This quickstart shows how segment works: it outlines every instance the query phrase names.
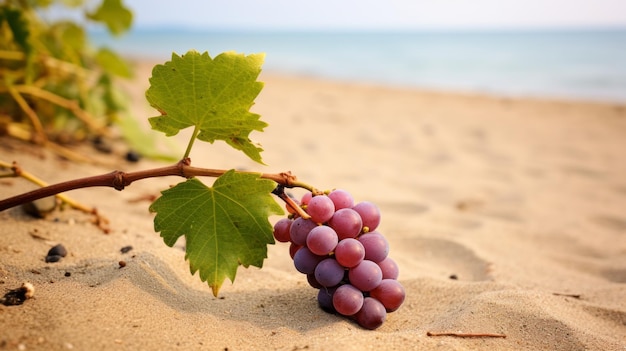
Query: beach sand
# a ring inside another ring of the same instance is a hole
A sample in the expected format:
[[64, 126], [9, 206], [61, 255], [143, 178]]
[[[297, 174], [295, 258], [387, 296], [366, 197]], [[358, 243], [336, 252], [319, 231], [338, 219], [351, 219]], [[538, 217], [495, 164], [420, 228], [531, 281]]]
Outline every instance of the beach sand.
[[[35, 288], [35, 296], [19, 306], [0, 306], [0, 349], [18, 350], [467, 350], [626, 350], [626, 105], [507, 98], [388, 88], [262, 73], [265, 86], [252, 109], [270, 124], [264, 133], [251, 133], [251, 138], [264, 146], [264, 167], [219, 142], [214, 145], [197, 142], [191, 155], [193, 165], [211, 168], [235, 168], [273, 173], [290, 170], [302, 180], [322, 189], [342, 188], [351, 192], [357, 200], [377, 202], [383, 215], [380, 230], [387, 237], [407, 295], [404, 305], [376, 331], [365, 330], [345, 318], [323, 312], [316, 303], [316, 292], [293, 267], [286, 244], [271, 245], [263, 268], [239, 269], [234, 285], [226, 281], [216, 299], [207, 285], [189, 273], [182, 242], [168, 248], [154, 231], [148, 202], [135, 200], [153, 195], [182, 179], [168, 178], [140, 181], [119, 192], [109, 188], [82, 189], [68, 193], [72, 198], [95, 207], [110, 220], [111, 234], [105, 234], [89, 221], [91, 217], [74, 210], [57, 211], [45, 219], [30, 218], [18, 207], [0, 213], [0, 287], [3, 293], [29, 281]], [[2, 137], [0, 141], [0, 161], [18, 161], [23, 168], [51, 183], [119, 170], [147, 169], [163, 164], [147, 160], [131, 165], [118, 156], [97, 156], [113, 166], [79, 164], [61, 160], [49, 152]], [[143, 98], [152, 66], [143, 63], [133, 84], [127, 84], [135, 113], [142, 118], [155, 115]], [[34, 188], [21, 178], [0, 179], [0, 199]], [[44, 263], [47, 250], [61, 242], [70, 253], [58, 263]], [[507, 338], [480, 337], [428, 336], [426, 332], [499, 333]], [[124, 254], [119, 250], [130, 244], [134, 249]], [[185, 135], [177, 138], [184, 151]]]

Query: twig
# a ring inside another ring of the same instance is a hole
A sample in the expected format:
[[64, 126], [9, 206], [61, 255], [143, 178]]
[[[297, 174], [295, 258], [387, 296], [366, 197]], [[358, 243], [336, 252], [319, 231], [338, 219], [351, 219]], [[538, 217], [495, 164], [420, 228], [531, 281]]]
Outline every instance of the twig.
[[[120, 191], [135, 181], [148, 178], [170, 176], [178, 176], [186, 178], [191, 178], [197, 176], [203, 176], [218, 177], [227, 172], [227, 170], [199, 168], [190, 166], [190, 159], [186, 158], [173, 165], [164, 167], [140, 171], [126, 173], [121, 171], [115, 171], [100, 175], [76, 179], [43, 187], [32, 191], [14, 196], [0, 201], [0, 211], [42, 198], [58, 194], [67, 191], [91, 187], [112, 187]], [[252, 174], [257, 174], [261, 178], [272, 180], [288, 188], [299, 187], [310, 190], [314, 188], [309, 185], [296, 180], [298, 179], [289, 172], [284, 172], [276, 174], [238, 171], [239, 173]]]
[[[55, 143], [48, 140], [43, 145], [48, 148], [53, 152], [62, 157], [73, 161], [91, 164], [100, 164], [103, 163], [96, 160], [73, 151], [72, 150]], [[26, 142], [32, 142], [31, 131], [25, 128], [23, 128], [21, 124], [15, 123], [9, 123], [6, 130], [7, 134], [12, 137]]]
[[581, 295], [579, 294], [575, 294], [557, 293], [556, 292], [552, 294], [556, 296], [561, 296], [574, 298], [579, 299], [581, 298]]
[[14, 88], [17, 92], [30, 95], [50, 102], [66, 109], [70, 111], [79, 119], [92, 130], [98, 133], [106, 134], [106, 126], [102, 125], [98, 125], [95, 118], [86, 111], [80, 108], [80, 107], [76, 101], [67, 99], [51, 92], [34, 86], [22, 85], [14, 86]]
[[[108, 233], [110, 230], [108, 226], [109, 220], [105, 217], [99, 214], [95, 208], [83, 204], [63, 194], [56, 193], [56, 194], [47, 195], [50, 196], [54, 195], [60, 200], [73, 208], [88, 214], [94, 215], [94, 222], [103, 232]], [[11, 176], [16, 177], [21, 177], [41, 187], [43, 187], [36, 190], [46, 189], [44, 188], [48, 187], [48, 184], [34, 175], [24, 170], [14, 161], [12, 165], [0, 160], [0, 167], [9, 168], [12, 172]], [[48, 196], [41, 196], [33, 200], [28, 201], [24, 201], [10, 207], [12, 207]], [[8, 176], [7, 174], [2, 176]]]
[[448, 336], [468, 338], [506, 338], [506, 334], [490, 333], [474, 333], [452, 332], [434, 332], [428, 331], [426, 334], [433, 337], [438, 336]]
[[41, 144], [47, 142], [47, 137], [43, 127], [37, 114], [29, 105], [26, 101], [15, 88], [13, 85], [7, 82], [7, 88], [9, 93], [30, 120], [32, 125], [36, 132], [37, 137], [36, 139], [36, 143]]

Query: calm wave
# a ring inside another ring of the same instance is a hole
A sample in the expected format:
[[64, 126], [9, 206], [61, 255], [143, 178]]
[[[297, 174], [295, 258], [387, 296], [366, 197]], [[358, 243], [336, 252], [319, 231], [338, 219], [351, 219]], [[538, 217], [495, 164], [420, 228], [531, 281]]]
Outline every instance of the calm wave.
[[605, 101], [626, 102], [626, 30], [538, 32], [503, 32], [367, 33], [357, 32], [351, 33], [229, 32], [169, 30], [137, 30], [119, 39], [112, 40], [101, 34], [95, 33], [96, 42], [113, 48], [125, 55], [168, 61], [173, 51], [182, 54], [189, 50], [208, 51], [211, 55], [230, 50], [246, 53], [266, 52], [264, 68], [267, 71], [417, 88], [479, 92], [505, 96], [524, 96], [570, 98]]

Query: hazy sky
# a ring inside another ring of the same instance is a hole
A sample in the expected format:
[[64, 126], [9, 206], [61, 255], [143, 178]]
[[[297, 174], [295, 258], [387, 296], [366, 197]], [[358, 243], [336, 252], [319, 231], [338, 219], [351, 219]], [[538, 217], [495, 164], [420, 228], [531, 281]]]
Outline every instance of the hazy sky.
[[495, 28], [587, 27], [626, 26], [626, 0], [377, 0], [310, 0], [306, 1], [290, 0], [181, 0], [177, 1], [157, 0], [123, 0], [135, 13], [135, 26], [182, 26], [206, 28], [218, 28], [313, 29], [440, 29]]

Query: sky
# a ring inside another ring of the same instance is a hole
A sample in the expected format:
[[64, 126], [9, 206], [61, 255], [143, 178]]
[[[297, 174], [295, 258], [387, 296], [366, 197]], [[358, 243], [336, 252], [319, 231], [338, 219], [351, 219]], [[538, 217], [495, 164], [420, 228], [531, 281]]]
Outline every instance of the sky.
[[181, 0], [177, 1], [157, 0], [123, 0], [135, 12], [134, 28], [157, 27], [181, 27], [215, 29], [243, 29], [332, 30], [336, 29], [365, 30], [431, 29], [437, 30], [460, 29], [518, 29], [584, 27], [626, 27], [626, 0], [310, 0], [306, 1], [290, 0]]

